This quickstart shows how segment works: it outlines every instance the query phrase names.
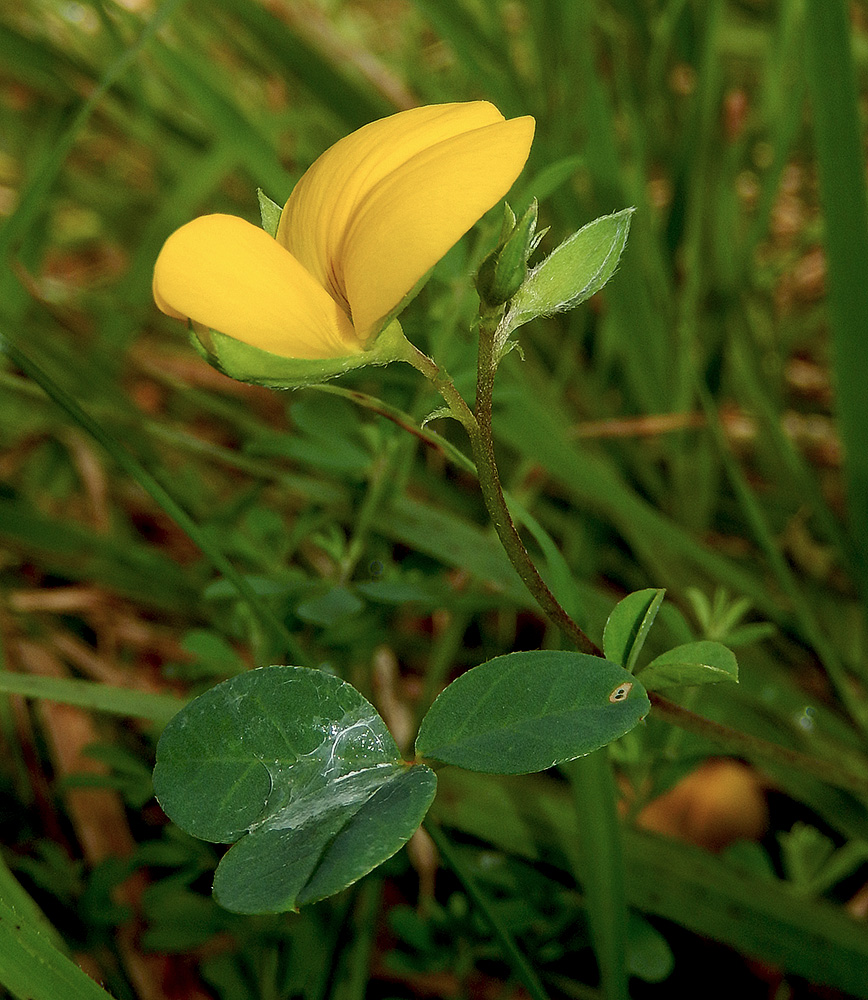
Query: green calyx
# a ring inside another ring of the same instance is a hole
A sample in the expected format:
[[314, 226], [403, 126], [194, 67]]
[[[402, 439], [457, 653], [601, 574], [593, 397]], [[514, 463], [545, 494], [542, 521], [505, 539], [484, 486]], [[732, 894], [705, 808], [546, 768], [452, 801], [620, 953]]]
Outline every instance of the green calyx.
[[406, 358], [407, 348], [401, 325], [393, 319], [376, 338], [368, 349], [342, 357], [323, 359], [300, 359], [281, 356], [244, 343], [217, 331], [200, 328], [191, 332], [191, 342], [199, 354], [213, 367], [235, 380], [275, 388], [298, 388], [321, 383], [355, 369], [371, 365], [383, 365]]

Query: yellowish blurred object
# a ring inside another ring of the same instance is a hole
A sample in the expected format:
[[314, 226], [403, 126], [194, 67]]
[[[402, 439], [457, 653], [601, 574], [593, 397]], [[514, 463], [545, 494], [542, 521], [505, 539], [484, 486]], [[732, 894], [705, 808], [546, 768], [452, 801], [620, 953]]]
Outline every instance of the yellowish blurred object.
[[710, 759], [685, 777], [672, 788], [642, 809], [636, 821], [640, 827], [698, 845], [712, 851], [719, 851], [738, 840], [759, 840], [767, 830], [769, 821], [767, 805], [761, 780], [748, 765], [731, 759]]

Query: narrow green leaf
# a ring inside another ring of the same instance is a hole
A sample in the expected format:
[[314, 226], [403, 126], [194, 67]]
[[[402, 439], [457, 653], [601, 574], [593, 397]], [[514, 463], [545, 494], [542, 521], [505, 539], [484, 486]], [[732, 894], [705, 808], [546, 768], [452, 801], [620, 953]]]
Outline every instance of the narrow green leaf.
[[760, 611], [772, 621], [781, 621], [781, 610], [755, 576], [730, 559], [700, 543], [689, 531], [665, 516], [651, 503], [626, 484], [620, 471], [594, 451], [569, 439], [570, 418], [566, 410], [560, 408], [555, 398], [523, 371], [512, 371], [513, 366], [502, 366], [500, 372], [503, 385], [498, 408], [498, 438], [547, 470], [551, 478], [583, 509], [590, 509], [611, 521], [637, 557], [651, 571], [660, 572], [661, 557], [667, 567], [677, 560], [684, 560], [718, 580], [731, 591], [749, 596]]
[[170, 82], [183, 94], [185, 105], [218, 130], [223, 141], [234, 146], [252, 175], [258, 178], [271, 190], [282, 191], [288, 186], [289, 178], [281, 163], [273, 136], [248, 113], [225, 80], [223, 75], [207, 62], [197, 58], [195, 53], [171, 47], [161, 41], [151, 47], [151, 57]]
[[660, 690], [673, 686], [715, 683], [722, 681], [738, 682], [738, 667], [735, 654], [725, 646], [713, 641], [703, 640], [675, 647], [653, 660], [641, 673], [642, 682], [647, 690]]
[[[74, 91], [67, 78], [73, 74], [87, 75], [87, 68], [76, 60], [60, 46], [54, 46], [46, 39], [29, 37], [8, 24], [0, 23], [0, 60], [10, 78], [62, 101], [72, 101]], [[88, 81], [93, 86], [94, 81]]]
[[809, 0], [806, 7], [806, 70], [812, 109], [825, 228], [824, 238], [829, 277], [828, 309], [832, 335], [838, 419], [844, 452], [844, 466], [848, 497], [848, 522], [857, 553], [859, 584], [863, 598], [868, 597], [868, 411], [865, 388], [868, 377], [868, 338], [865, 334], [865, 317], [868, 312], [868, 196], [865, 185], [863, 131], [851, 46], [849, 5], [842, 0]]
[[473, 75], [481, 89], [508, 117], [512, 108], [521, 109], [518, 113], [524, 113], [528, 106], [527, 87], [519, 80], [507, 43], [508, 33], [491, 29], [485, 14], [486, 5], [479, 5], [471, 12], [471, 6], [459, 0], [440, 0], [436, 3], [413, 0], [422, 15], [434, 28], [437, 36], [445, 41], [454, 51], [460, 62], [473, 69]]
[[38, 905], [21, 884], [9, 868], [4, 858], [0, 855], [0, 898], [5, 906], [17, 912], [22, 920], [28, 923], [50, 943], [62, 952], [66, 953], [66, 943], [61, 935], [50, 922]]
[[158, 551], [121, 534], [111, 535], [98, 532], [66, 519], [49, 517], [24, 498], [8, 499], [0, 498], [0, 517], [5, 545], [38, 556], [41, 565], [51, 571], [64, 574], [67, 579], [93, 581], [147, 605], [170, 610], [197, 601], [197, 592], [192, 582], [178, 565]]
[[530, 272], [526, 280], [513, 299], [506, 321], [511, 330], [534, 318], [572, 309], [602, 288], [614, 273], [627, 240], [633, 208], [594, 220], [558, 246], [549, 256]]
[[220, 843], [239, 842], [223, 856], [215, 877], [214, 895], [225, 908], [245, 913], [282, 912], [333, 894], [362, 877], [397, 851], [417, 829], [434, 796], [437, 781], [430, 768], [404, 763], [392, 736], [375, 710], [354, 688], [330, 674], [301, 667], [275, 666], [248, 672], [221, 683], [190, 703], [166, 728], [158, 746], [154, 782], [157, 798], [170, 818], [194, 837]]
[[171, 695], [164, 695], [114, 687], [96, 682], [76, 679], [55, 678], [14, 673], [0, 669], [0, 692], [48, 700], [103, 712], [151, 720], [158, 723], [166, 723], [185, 705], [184, 701]]
[[51, 378], [47, 372], [0, 332], [0, 348], [27, 376], [35, 381], [51, 399], [65, 411], [67, 415], [101, 445], [121, 468], [126, 473], [145, 490], [159, 507], [163, 509], [200, 549], [231, 584], [276, 643], [301, 660], [302, 656], [292, 636], [285, 626], [251, 588], [246, 579], [225, 556], [208, 533], [201, 528], [175, 499], [109, 431], [82, 408], [71, 394]]
[[532, 773], [592, 752], [631, 730], [651, 709], [643, 687], [622, 667], [601, 658], [579, 653], [546, 650], [513, 653], [497, 657], [464, 673], [441, 693], [422, 722], [416, 744], [417, 754], [472, 770], [494, 773]]
[[4, 899], [0, 897], [0, 983], [11, 993], [22, 1000], [109, 1000], [111, 996], [106, 992], [53, 944], [24, 913], [12, 906]]
[[[571, 155], [559, 159], [542, 167], [532, 178], [527, 185], [527, 189], [532, 192], [537, 201], [544, 202], [557, 190], [577, 173], [585, 164], [585, 157], [581, 155]], [[520, 215], [525, 205], [516, 203], [516, 210]], [[528, 208], [531, 199], [527, 199]]]
[[498, 542], [472, 522], [450, 512], [407, 496], [398, 496], [393, 499], [388, 508], [384, 526], [390, 537], [412, 546], [416, 550], [449, 565], [459, 566], [479, 579], [495, 585], [501, 600], [507, 600], [522, 607], [531, 605], [527, 592]]
[[145, 25], [136, 41], [122, 52], [118, 58], [108, 66], [98, 84], [76, 111], [69, 125], [43, 158], [26, 187], [22, 189], [16, 208], [0, 228], [0, 259], [4, 259], [24, 239], [61, 171], [65, 161], [93, 112], [111, 88], [134, 62], [183, 0], [167, 0], [156, 11]]
[[618, 792], [608, 752], [604, 749], [572, 762], [564, 768], [572, 788], [574, 809], [578, 825], [578, 837], [571, 854], [574, 869], [584, 891], [591, 937], [599, 969], [601, 993], [604, 1000], [629, 1000], [627, 961], [628, 908], [624, 874], [622, 832], [618, 812]]
[[607, 620], [603, 636], [603, 650], [608, 659], [623, 666], [627, 670], [632, 672], [637, 658], [642, 648], [665, 595], [665, 589], [648, 588], [628, 595], [618, 603]]
[[326, 108], [351, 131], [373, 120], [395, 112], [397, 107], [374, 88], [347, 61], [335, 60], [320, 51], [264, 5], [243, 0], [222, 0], [218, 11], [209, 0], [196, 0], [194, 6], [202, 17], [214, 19], [215, 14], [231, 17], [233, 22], [227, 25], [232, 31], [238, 25], [249, 34], [263, 53], [268, 53], [285, 72], [301, 82], [318, 103]]

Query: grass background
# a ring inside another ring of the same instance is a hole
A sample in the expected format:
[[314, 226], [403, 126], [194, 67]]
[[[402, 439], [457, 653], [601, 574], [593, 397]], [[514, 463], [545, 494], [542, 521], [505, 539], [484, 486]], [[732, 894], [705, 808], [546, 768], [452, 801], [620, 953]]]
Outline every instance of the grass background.
[[[154, 694], [195, 692], [249, 665], [282, 661], [327, 666], [358, 685], [405, 740], [441, 685], [461, 669], [508, 650], [554, 644], [490, 533], [472, 478], [400, 425], [421, 420], [438, 402], [413, 371], [395, 365], [334, 383], [382, 399], [409, 417], [385, 420], [374, 402], [320, 389], [279, 395], [233, 383], [207, 368], [150, 301], [151, 266], [166, 235], [198, 213], [223, 210], [256, 220], [256, 186], [279, 202], [328, 144], [367, 121], [417, 103], [488, 98], [507, 116], [532, 113], [539, 124], [531, 158], [510, 199], [516, 211], [538, 196], [548, 247], [597, 215], [636, 205], [630, 240], [617, 275], [588, 308], [528, 327], [499, 373], [494, 427], [505, 484], [541, 524], [539, 565], [595, 639], [616, 599], [634, 588], [667, 587], [668, 598], [648, 652], [697, 637], [728, 641], [740, 656], [739, 688], [681, 692], [679, 702], [742, 736], [723, 746], [655, 720], [613, 750], [628, 811], [624, 845], [634, 997], [665, 996], [678, 989], [777, 997], [814, 995], [814, 984], [868, 997], [864, 917], [868, 850], [864, 598], [868, 589], [868, 338], [864, 337], [868, 270], [864, 177], [865, 7], [831, 0], [683, 0], [339, 2], [23, 0], [0, 11], [0, 333], [13, 352], [0, 370], [0, 616], [3, 664], [9, 673], [95, 680]], [[509, 970], [459, 884], [418, 843], [345, 894], [297, 915], [242, 920], [217, 908], [208, 893], [216, 851], [169, 828], [150, 794], [155, 726], [15, 696], [0, 703], [3, 750], [0, 803], [4, 857], [77, 960], [118, 997], [317, 998], [510, 995]], [[443, 771], [436, 813], [554, 996], [592, 996], [596, 976], [576, 870], [574, 807], [556, 775], [501, 783]], [[403, 321], [408, 336], [450, 370], [466, 397], [473, 395], [475, 295], [468, 278], [500, 227], [496, 211], [443, 260]], [[701, 766], [699, 783], [677, 800], [654, 822], [644, 807]], [[801, 766], [781, 766], [744, 737], [766, 739], [804, 754]], [[99, 445], [84, 418], [56, 405], [68, 393], [109, 440]], [[685, 821], [713, 799], [710, 841]], [[751, 766], [725, 772], [702, 762], [729, 752]], [[436, 429], [466, 451], [457, 428]]]

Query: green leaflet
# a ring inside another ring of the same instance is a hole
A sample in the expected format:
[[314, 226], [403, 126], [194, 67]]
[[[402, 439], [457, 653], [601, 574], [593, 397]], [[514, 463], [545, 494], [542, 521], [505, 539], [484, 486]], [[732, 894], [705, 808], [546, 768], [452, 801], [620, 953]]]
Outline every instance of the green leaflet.
[[513, 653], [497, 657], [466, 672], [441, 693], [422, 722], [416, 744], [417, 754], [476, 771], [507, 774], [532, 773], [589, 753], [630, 731], [651, 709], [642, 685], [618, 665], [587, 654], [546, 650]]
[[158, 745], [154, 782], [156, 794], [167, 815], [190, 834], [216, 843], [236, 843], [222, 859], [215, 876], [214, 895], [225, 908], [246, 913], [286, 911], [340, 891], [394, 854], [415, 833], [433, 798], [437, 780], [429, 768], [405, 763], [379, 714], [352, 686], [322, 671], [292, 666], [273, 666], [241, 674], [221, 683], [190, 703], [169, 723]]

